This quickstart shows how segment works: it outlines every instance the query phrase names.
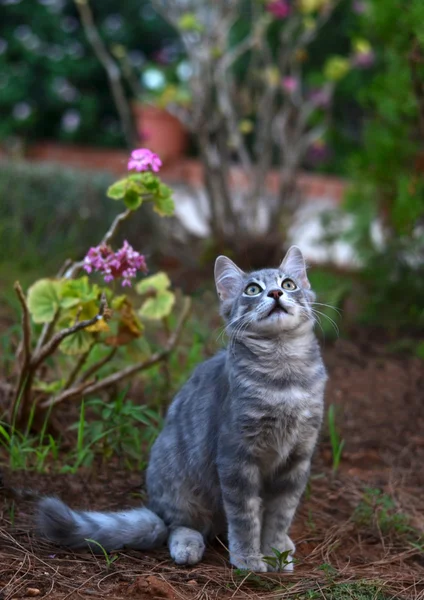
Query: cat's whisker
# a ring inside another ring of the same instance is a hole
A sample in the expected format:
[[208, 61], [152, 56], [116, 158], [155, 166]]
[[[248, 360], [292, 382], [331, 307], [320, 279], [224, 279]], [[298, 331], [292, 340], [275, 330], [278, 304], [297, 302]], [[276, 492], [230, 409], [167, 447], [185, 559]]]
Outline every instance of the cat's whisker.
[[330, 317], [324, 313], [317, 310], [318, 309], [311, 308], [312, 312], [316, 315], [318, 314], [327, 319], [332, 325], [338, 337], [340, 335], [340, 331], [338, 326], [336, 322]]
[[341, 316], [341, 314], [343, 311], [344, 310], [340, 309], [328, 304], [316, 302], [314, 301], [312, 302], [310, 302], [310, 304], [316, 306], [314, 305], [325, 307], [333, 310], [338, 313], [339, 316]]

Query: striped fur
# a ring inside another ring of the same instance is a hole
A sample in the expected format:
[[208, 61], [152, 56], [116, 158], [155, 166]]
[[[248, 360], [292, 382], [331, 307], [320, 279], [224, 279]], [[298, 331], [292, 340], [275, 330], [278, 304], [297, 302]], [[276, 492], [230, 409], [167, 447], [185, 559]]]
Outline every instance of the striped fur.
[[[171, 556], [177, 564], [194, 564], [201, 560], [207, 537], [227, 532], [231, 563], [237, 567], [258, 571], [275, 570], [262, 559], [276, 549], [293, 553], [295, 548], [287, 533], [308, 478], [311, 458], [321, 424], [326, 375], [313, 329], [314, 322], [311, 306], [314, 296], [310, 289], [302, 254], [293, 246], [278, 269], [268, 269], [246, 274], [224, 256], [217, 259], [215, 274], [222, 314], [227, 321], [228, 347], [197, 367], [169, 408], [165, 426], [152, 448], [147, 474], [148, 503], [147, 508], [112, 514], [74, 512], [56, 499], [45, 499], [40, 505], [39, 526], [44, 535], [55, 542], [76, 547], [84, 545], [86, 538], [94, 539], [108, 549], [126, 546], [145, 549], [161, 544], [167, 538]], [[247, 293], [248, 286], [255, 284], [251, 290], [260, 290], [255, 296]], [[295, 283], [295, 289], [287, 289], [287, 277]]]

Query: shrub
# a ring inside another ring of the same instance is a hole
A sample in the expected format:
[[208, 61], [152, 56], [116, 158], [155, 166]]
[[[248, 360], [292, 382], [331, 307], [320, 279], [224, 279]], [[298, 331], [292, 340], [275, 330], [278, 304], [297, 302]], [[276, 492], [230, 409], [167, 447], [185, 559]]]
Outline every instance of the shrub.
[[[369, 0], [367, 12], [363, 15], [362, 30], [364, 35], [370, 35], [377, 50], [378, 71], [372, 83], [362, 92], [362, 102], [369, 115], [364, 134], [364, 142], [361, 149], [351, 160], [350, 172], [353, 182], [344, 206], [353, 219], [347, 238], [353, 244], [362, 267], [363, 292], [360, 299], [363, 305], [362, 316], [367, 322], [393, 327], [401, 325], [424, 326], [424, 153], [424, 93], [421, 83], [424, 77], [424, 5], [421, 0], [413, 0], [400, 10], [398, 0]], [[375, 224], [378, 219], [381, 229], [376, 236]]]
[[[114, 202], [105, 202], [105, 191], [113, 180], [113, 176], [107, 173], [84, 171], [61, 167], [51, 164], [35, 164], [16, 162], [0, 162], [0, 248], [6, 248], [7, 252], [0, 252], [0, 264], [11, 262], [21, 270], [26, 268], [34, 270], [48, 262], [52, 269], [57, 269], [67, 257], [84, 255], [90, 240], [100, 239], [111, 221], [120, 211]], [[141, 237], [144, 248], [150, 251], [155, 237], [158, 233], [154, 217], [148, 207], [142, 207], [129, 223], [126, 233], [127, 239], [135, 245]]]

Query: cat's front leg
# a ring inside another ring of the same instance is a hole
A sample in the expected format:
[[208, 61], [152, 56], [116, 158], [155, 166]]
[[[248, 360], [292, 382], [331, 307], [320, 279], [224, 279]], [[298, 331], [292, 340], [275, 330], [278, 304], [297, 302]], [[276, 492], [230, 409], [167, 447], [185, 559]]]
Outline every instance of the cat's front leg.
[[[268, 571], [293, 571], [293, 557], [295, 546], [287, 533], [292, 521], [309, 476], [310, 462], [309, 457], [301, 461], [294, 467], [289, 470], [282, 468], [271, 480], [266, 482], [264, 493], [264, 508], [261, 547], [263, 555], [272, 558], [268, 567]], [[280, 554], [287, 553], [286, 557]]]
[[219, 459], [218, 469], [224, 506], [228, 525], [228, 539], [230, 555], [230, 561], [235, 567], [256, 572], [267, 572], [267, 565], [262, 559], [261, 548], [262, 503], [260, 496], [260, 476], [258, 466], [241, 457], [237, 457], [227, 454]]

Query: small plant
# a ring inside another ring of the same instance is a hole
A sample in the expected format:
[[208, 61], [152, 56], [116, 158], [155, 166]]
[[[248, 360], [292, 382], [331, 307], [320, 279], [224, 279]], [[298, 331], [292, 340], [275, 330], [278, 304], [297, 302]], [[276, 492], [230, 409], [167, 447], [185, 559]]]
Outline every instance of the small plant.
[[140, 470], [146, 466], [145, 458], [153, 442], [159, 433], [162, 426], [162, 417], [155, 411], [144, 405], [138, 405], [126, 399], [126, 392], [122, 391], [115, 399], [108, 401], [97, 399], [88, 400], [85, 407], [94, 413], [94, 419], [87, 422], [82, 415], [78, 423], [73, 427], [78, 429], [78, 440], [80, 436], [81, 425], [83, 428], [84, 442], [81, 446], [82, 459], [79, 463], [87, 464], [91, 462], [95, 451], [99, 453], [106, 462], [113, 454], [124, 458], [126, 466]]
[[337, 428], [335, 418], [335, 409], [334, 405], [330, 405], [328, 412], [328, 428], [329, 432], [332, 451], [332, 465], [333, 473], [336, 473], [339, 467], [345, 442], [345, 440], [340, 438]]
[[90, 538], [86, 538], [85, 541], [89, 543], [91, 549], [92, 545], [97, 546], [95, 547], [99, 548], [105, 559], [107, 567], [107, 569], [110, 569], [114, 562], [118, 561], [119, 555], [117, 554], [112, 554], [111, 556], [103, 546], [102, 544]]
[[272, 548], [273, 556], [264, 556], [263, 559], [266, 563], [274, 568], [279, 571], [283, 570], [283, 568], [293, 563], [293, 559], [291, 556], [289, 560], [290, 550], [285, 551], [281, 552], [276, 548]]
[[[167, 318], [173, 310], [176, 298], [171, 288], [171, 283], [166, 273], [157, 273], [139, 282], [131, 296], [117, 291], [116, 284], [120, 281], [123, 287], [130, 287], [138, 273], [147, 273], [146, 259], [126, 242], [117, 251], [110, 247], [121, 223], [131, 216], [144, 202], [151, 202], [155, 211], [162, 216], [172, 215], [174, 208], [171, 190], [162, 183], [157, 173], [162, 165], [159, 157], [146, 148], [132, 151], [128, 166], [130, 173], [109, 187], [107, 194], [110, 198], [124, 204], [126, 209], [116, 217], [110, 228], [98, 245], [92, 247], [82, 261], [66, 261], [56, 277], [40, 279], [33, 284], [25, 295], [19, 283], [14, 285], [22, 310], [22, 341], [17, 353], [19, 369], [13, 399], [9, 412], [9, 420], [16, 430], [29, 425], [38, 430], [45, 414], [64, 400], [78, 399], [106, 389], [140, 372], [166, 360], [175, 347], [188, 314], [190, 302], [185, 298], [174, 332], [170, 330]], [[144, 336], [144, 320], [161, 323], [165, 329], [166, 340], [162, 348], [153, 353]], [[78, 463], [85, 460], [83, 456], [87, 449], [81, 438], [83, 431], [79, 430], [78, 451]], [[91, 275], [100, 274], [104, 281], [93, 282], [85, 275], [81, 275], [82, 270]], [[111, 368], [112, 363], [122, 365], [119, 370]], [[114, 283], [113, 289], [105, 284]], [[140, 304], [134, 307], [134, 300]]]
[[359, 526], [376, 529], [384, 535], [391, 533], [404, 534], [409, 534], [416, 531], [410, 526], [408, 516], [398, 510], [395, 502], [392, 497], [378, 489], [372, 488], [367, 488], [364, 493], [363, 498], [356, 508], [353, 514], [353, 519]]

